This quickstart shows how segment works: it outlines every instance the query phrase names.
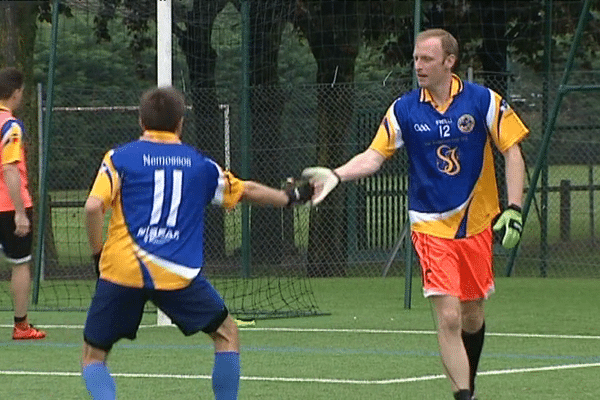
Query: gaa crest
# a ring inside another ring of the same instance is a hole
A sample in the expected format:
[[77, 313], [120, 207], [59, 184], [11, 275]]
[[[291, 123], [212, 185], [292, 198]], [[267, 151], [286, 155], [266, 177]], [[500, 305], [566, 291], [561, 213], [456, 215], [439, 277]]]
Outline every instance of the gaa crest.
[[475, 126], [475, 120], [473, 116], [469, 114], [464, 114], [458, 119], [457, 124], [458, 127], [461, 132], [466, 134], [472, 132]]

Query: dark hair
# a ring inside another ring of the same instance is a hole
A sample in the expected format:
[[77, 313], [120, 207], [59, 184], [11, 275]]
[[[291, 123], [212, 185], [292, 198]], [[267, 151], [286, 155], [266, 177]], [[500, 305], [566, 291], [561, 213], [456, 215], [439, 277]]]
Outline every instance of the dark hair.
[[7, 100], [12, 96], [14, 92], [23, 87], [24, 79], [22, 72], [15, 68], [11, 67], [7, 67], [0, 70], [0, 100]]
[[161, 131], [176, 132], [179, 124], [185, 113], [185, 102], [183, 94], [178, 90], [172, 87], [163, 87], [159, 88], [154, 88], [147, 91], [143, 94], [140, 101], [139, 112], [140, 121], [144, 129]]

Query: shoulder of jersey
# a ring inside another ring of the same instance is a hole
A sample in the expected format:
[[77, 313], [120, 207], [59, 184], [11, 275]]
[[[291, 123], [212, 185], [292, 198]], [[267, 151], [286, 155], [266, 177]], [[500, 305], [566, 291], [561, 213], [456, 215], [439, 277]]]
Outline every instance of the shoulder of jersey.
[[463, 91], [464, 93], [468, 93], [469, 95], [476, 94], [482, 95], [485, 96], [489, 96], [489, 89], [484, 86], [481, 85], [473, 82], [463, 81]]
[[8, 129], [12, 127], [15, 123], [22, 131], [24, 130], [24, 126], [22, 121], [14, 117], [10, 117], [12, 118], [8, 118], [0, 128], [3, 132], [8, 131]]
[[393, 105], [394, 109], [398, 112], [401, 108], [405, 109], [409, 109], [413, 107], [419, 103], [420, 95], [420, 89], [414, 89], [410, 91], [403, 94], [394, 101]]

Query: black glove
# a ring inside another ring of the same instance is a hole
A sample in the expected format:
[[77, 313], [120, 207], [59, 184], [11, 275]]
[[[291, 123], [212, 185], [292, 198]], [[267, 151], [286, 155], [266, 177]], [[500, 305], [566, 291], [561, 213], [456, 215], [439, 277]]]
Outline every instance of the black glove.
[[314, 193], [314, 186], [307, 181], [300, 181], [296, 182], [288, 180], [288, 185], [284, 192], [288, 195], [288, 200], [287, 207], [298, 204], [303, 204], [311, 200]]
[[99, 265], [101, 256], [101, 252], [95, 253], [97, 254], [92, 255], [94, 270], [95, 274], [99, 279], [100, 273]]

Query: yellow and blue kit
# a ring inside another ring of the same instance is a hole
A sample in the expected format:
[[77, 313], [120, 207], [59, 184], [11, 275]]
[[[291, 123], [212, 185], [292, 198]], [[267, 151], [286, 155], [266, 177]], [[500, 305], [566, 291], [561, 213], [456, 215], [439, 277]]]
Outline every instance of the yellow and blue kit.
[[102, 200], [105, 210], [112, 209], [107, 238], [103, 248], [100, 263], [100, 279], [127, 287], [163, 290], [177, 290], [188, 286], [201, 270], [203, 262], [204, 207], [210, 203], [229, 208], [235, 206], [242, 196], [244, 184], [231, 173], [222, 170], [220, 166], [191, 146], [181, 143], [175, 134], [167, 132], [146, 131], [145, 136], [153, 140], [137, 140], [111, 150], [105, 155], [89, 196]]
[[[26, 158], [23, 145], [23, 136], [25, 131], [22, 122], [13, 116], [9, 109], [0, 106], [0, 165], [16, 163], [21, 178], [20, 191], [22, 201], [25, 208], [32, 207], [32, 201], [29, 193], [27, 171], [25, 160]], [[2, 168], [0, 168], [0, 212], [15, 210], [8, 188], [5, 183]]]
[[426, 89], [416, 89], [402, 96], [391, 104], [370, 147], [389, 159], [398, 148], [406, 147], [409, 166], [409, 183], [408, 188], [409, 214], [412, 230], [443, 238], [464, 238], [483, 232], [499, 212], [499, 205], [491, 142], [502, 152], [521, 141], [529, 131], [514, 111], [502, 97], [488, 88], [473, 83], [463, 82], [458, 76], [453, 75], [450, 100], [446, 105], [437, 106]]

